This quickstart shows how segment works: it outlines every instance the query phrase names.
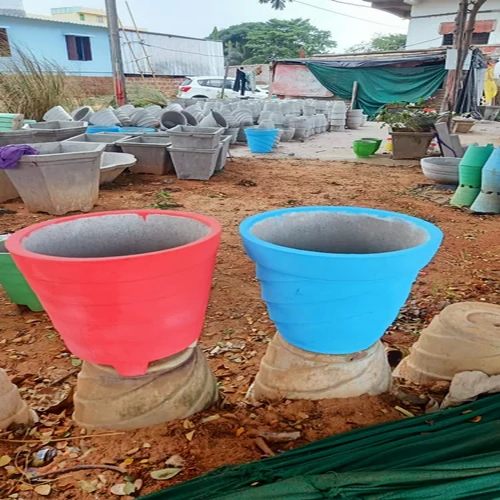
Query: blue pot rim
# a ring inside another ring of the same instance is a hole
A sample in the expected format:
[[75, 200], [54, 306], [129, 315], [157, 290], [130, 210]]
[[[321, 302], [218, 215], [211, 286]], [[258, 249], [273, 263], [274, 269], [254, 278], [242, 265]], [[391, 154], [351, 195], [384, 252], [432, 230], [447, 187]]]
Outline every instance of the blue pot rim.
[[[393, 256], [407, 256], [426, 248], [438, 248], [443, 238], [443, 232], [435, 225], [422, 219], [396, 212], [362, 207], [342, 206], [305, 206], [301, 207], [286, 208], [268, 211], [248, 217], [240, 223], [240, 234], [244, 241], [272, 250], [278, 250], [285, 253], [330, 259], [382, 259]], [[270, 243], [255, 236], [251, 230], [255, 224], [264, 220], [297, 212], [331, 212], [370, 216], [378, 218], [394, 218], [408, 222], [422, 229], [427, 233], [428, 237], [424, 243], [410, 248], [386, 252], [363, 254], [329, 253], [297, 249]]]

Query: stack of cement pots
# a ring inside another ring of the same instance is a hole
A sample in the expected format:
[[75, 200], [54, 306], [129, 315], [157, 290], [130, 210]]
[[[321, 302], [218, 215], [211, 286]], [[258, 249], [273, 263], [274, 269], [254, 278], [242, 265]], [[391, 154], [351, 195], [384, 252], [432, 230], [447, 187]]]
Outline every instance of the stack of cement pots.
[[269, 346], [250, 393], [255, 399], [316, 399], [358, 396], [362, 394], [378, 394], [388, 390], [391, 382], [391, 373], [380, 339], [386, 330], [398, 315], [420, 270], [428, 264], [440, 246], [442, 234], [438, 228], [428, 222], [398, 213], [355, 207], [324, 207], [282, 209], [256, 215], [242, 221], [240, 231], [247, 253], [255, 263], [267, 309], [279, 332]]
[[355, 130], [360, 128], [363, 124], [365, 120], [362, 109], [351, 109], [347, 111], [347, 118], [346, 122], [347, 128]]
[[[86, 214], [48, 221], [24, 229], [8, 238], [7, 247], [19, 268], [43, 304], [46, 311], [70, 351], [84, 361], [78, 378], [74, 400], [74, 420], [84, 428], [133, 429], [162, 423], [174, 419], [185, 418], [211, 405], [217, 398], [216, 382], [197, 343], [202, 330], [211, 287], [211, 281], [221, 230], [220, 225], [213, 219], [198, 214], [157, 210], [123, 211]], [[26, 420], [25, 409], [18, 400], [19, 413]]]
[[344, 131], [346, 126], [346, 117], [347, 109], [346, 105], [344, 101], [337, 100], [333, 102], [331, 108], [330, 117], [330, 131]]
[[230, 137], [223, 139], [224, 128], [178, 126], [170, 130], [169, 137], [172, 144], [168, 148], [176, 174], [179, 179], [202, 180], [209, 180], [216, 170], [221, 170], [224, 166], [226, 156], [229, 145]]

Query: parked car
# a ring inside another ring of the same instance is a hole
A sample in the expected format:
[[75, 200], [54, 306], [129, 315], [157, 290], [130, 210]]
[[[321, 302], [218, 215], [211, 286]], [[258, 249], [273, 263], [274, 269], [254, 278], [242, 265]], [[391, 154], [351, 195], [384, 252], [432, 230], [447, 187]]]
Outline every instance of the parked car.
[[[178, 94], [178, 98], [216, 98], [221, 97], [222, 88], [224, 81], [224, 77], [212, 76], [202, 76], [198, 77], [190, 77], [185, 79], [179, 87]], [[268, 91], [258, 86], [256, 88], [255, 92], [252, 92], [247, 82], [245, 97], [260, 98], [264, 98], [268, 97]], [[225, 84], [224, 97], [240, 97], [240, 93], [232, 90], [235, 78], [227, 78]]]

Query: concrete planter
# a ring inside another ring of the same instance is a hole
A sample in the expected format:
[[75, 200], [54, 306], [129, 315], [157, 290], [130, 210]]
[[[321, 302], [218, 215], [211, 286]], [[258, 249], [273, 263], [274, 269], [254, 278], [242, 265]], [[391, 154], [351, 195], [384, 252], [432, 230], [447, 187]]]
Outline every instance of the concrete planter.
[[4, 170], [0, 170], [0, 203], [2, 203], [19, 197], [19, 194], [7, 175]]
[[122, 153], [104, 152], [101, 158], [100, 175], [100, 179], [99, 183], [100, 185], [112, 182], [125, 170], [132, 167], [136, 164], [136, 159], [132, 154]]
[[26, 306], [31, 310], [36, 312], [43, 311], [43, 307], [34, 293], [17, 267], [7, 249], [5, 244], [9, 235], [0, 235], [0, 284], [4, 289], [8, 297], [14, 304]]
[[34, 136], [33, 132], [31, 130], [27, 130], [19, 130], [7, 132], [0, 132], [0, 146], [8, 145], [13, 144], [25, 144], [33, 142]]
[[187, 125], [187, 118], [181, 111], [173, 110], [167, 110], [162, 114], [160, 118], [160, 122], [161, 128], [165, 130], [174, 128], [178, 126], [183, 126]]
[[276, 334], [270, 344], [262, 361], [256, 378], [249, 392], [250, 399], [269, 401], [287, 399], [319, 400], [323, 399], [357, 397], [365, 394], [376, 395], [389, 391], [391, 384], [391, 370], [382, 343], [378, 342], [365, 351], [348, 355], [331, 355], [317, 354], [297, 348], [285, 341], [280, 334]]
[[53, 142], [62, 141], [71, 137], [85, 133], [87, 126], [86, 122], [70, 121], [52, 121], [48, 122], [29, 124], [30, 129], [32, 129], [35, 142]]
[[97, 200], [99, 191], [99, 168], [104, 144], [81, 143], [60, 142], [62, 143], [49, 143], [31, 144], [39, 151], [39, 155], [26, 155], [21, 158], [16, 168], [6, 170], [7, 175], [19, 193], [28, 210], [32, 212], [45, 212], [55, 215], [61, 215], [74, 211], [88, 211], [92, 209]]
[[500, 375], [500, 306], [481, 302], [463, 302], [453, 304], [447, 307], [433, 319], [430, 325], [422, 331], [417, 341], [410, 350], [410, 355], [403, 360], [394, 372], [394, 376], [408, 380], [417, 384], [431, 382], [437, 380], [451, 380], [458, 373], [468, 371], [479, 371], [489, 375]]
[[257, 276], [261, 283], [262, 296], [267, 305], [270, 317], [275, 323], [279, 332], [287, 342], [303, 350], [323, 354], [349, 354], [367, 349], [377, 342], [395, 319], [407, 298], [420, 270], [429, 263], [439, 247], [442, 239], [442, 233], [437, 227], [425, 221], [398, 213], [355, 207], [305, 207], [277, 210], [256, 215], [241, 222], [240, 231], [246, 251], [256, 264]]
[[459, 164], [461, 160], [460, 158], [448, 157], [429, 157], [421, 159], [421, 168], [425, 177], [439, 184], [452, 185], [457, 185], [459, 180]]
[[452, 133], [457, 134], [462, 134], [469, 133], [472, 129], [476, 123], [476, 121], [472, 119], [453, 118], [452, 123], [453, 124], [452, 129]]
[[171, 139], [172, 146], [176, 148], [214, 149], [218, 146], [224, 132], [224, 129], [219, 127], [202, 127], [178, 126], [169, 130], [169, 135]]
[[128, 134], [112, 133], [86, 133], [75, 136], [65, 140], [64, 142], [69, 142], [98, 143], [106, 145], [104, 151], [109, 152], [119, 152], [122, 150], [120, 148], [116, 143], [120, 140], [132, 137]]
[[393, 159], [420, 159], [427, 156], [427, 152], [431, 142], [434, 137], [434, 132], [395, 131], [391, 132], [393, 147]]
[[10, 382], [10, 380], [6, 372], [2, 369], [0, 369], [0, 429], [4, 430], [13, 425], [27, 426], [32, 424], [37, 421], [37, 417], [35, 413], [29, 409], [27, 405], [22, 399], [16, 386]]
[[88, 106], [81, 106], [73, 111], [71, 114], [72, 119], [76, 121], [84, 121], [88, 122], [90, 118], [94, 113], [94, 111], [92, 107]]
[[91, 115], [89, 121], [92, 125], [101, 126], [111, 126], [120, 125], [121, 123], [119, 119], [111, 108], [106, 108], [100, 110], [96, 112]]
[[220, 153], [223, 147], [220, 143], [216, 149], [175, 148], [171, 145], [168, 149], [170, 153], [175, 170], [178, 179], [193, 180], [209, 180], [214, 173]]
[[208, 115], [199, 122], [200, 127], [219, 127], [226, 128], [228, 125], [225, 119], [221, 114], [216, 111], [211, 111]]
[[222, 136], [221, 145], [222, 147], [220, 148], [219, 153], [216, 164], [215, 169], [216, 172], [223, 170], [225, 166], [229, 153], [232, 138], [230, 135]]
[[171, 159], [167, 147], [171, 142], [170, 136], [158, 135], [145, 135], [119, 140], [117, 144], [124, 153], [128, 153], [134, 155], [137, 160], [136, 165], [130, 169], [135, 173], [145, 173], [159, 175], [164, 175], [171, 171], [173, 167]]
[[221, 230], [219, 223], [211, 218], [192, 213], [157, 210], [130, 210], [124, 211], [86, 214], [46, 221], [18, 231], [7, 240], [7, 247], [19, 268], [40, 299], [54, 325], [71, 352], [82, 359], [93, 364], [112, 366], [121, 376], [139, 376], [147, 373], [149, 363], [181, 352], [198, 340], [202, 330], [211, 287], [211, 281]]
[[196, 347], [190, 347], [182, 352], [160, 361], [153, 363], [146, 374], [138, 377], [122, 377], [114, 369], [85, 362], [78, 376], [77, 389], [74, 397], [75, 409], [73, 418], [81, 426], [88, 429], [102, 428], [100, 429], [128, 430], [160, 424], [167, 421], [186, 418], [208, 407], [217, 400], [217, 390], [216, 381], [210, 370], [201, 350]]
[[500, 106], [486, 105], [482, 106], [480, 106], [480, 109], [483, 115], [484, 120], [492, 121], [496, 121], [497, 118], [500, 114]]

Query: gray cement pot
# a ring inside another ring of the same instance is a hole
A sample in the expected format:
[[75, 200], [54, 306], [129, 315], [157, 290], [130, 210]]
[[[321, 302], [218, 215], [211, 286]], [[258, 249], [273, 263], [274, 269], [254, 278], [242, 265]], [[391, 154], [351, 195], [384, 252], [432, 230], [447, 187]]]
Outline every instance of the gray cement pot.
[[193, 180], [209, 180], [215, 171], [218, 157], [224, 145], [220, 144], [216, 149], [210, 149], [176, 148], [168, 147], [178, 179]]
[[100, 177], [100, 185], [112, 182], [126, 169], [135, 166], [137, 159], [132, 155], [127, 153], [105, 152], [101, 156]]
[[42, 143], [30, 144], [39, 151], [39, 155], [24, 155], [18, 163], [17, 168], [9, 169], [6, 172], [30, 212], [45, 212], [55, 215], [61, 215], [74, 211], [89, 212], [97, 201], [99, 190], [99, 170], [102, 152], [106, 148], [104, 144], [60, 142], [62, 143]]
[[112, 133], [94, 133], [90, 134], [86, 133], [88, 134], [83, 134], [66, 139], [64, 142], [75, 142], [94, 143], [98, 143], [105, 144], [105, 152], [121, 152], [120, 146], [115, 145], [119, 140], [132, 137], [128, 134]]
[[423, 174], [429, 179], [439, 184], [457, 185], [459, 182], [459, 164], [461, 160], [460, 158], [448, 157], [429, 157], [421, 159], [421, 166]]
[[6, 132], [0, 132], [0, 146], [12, 144], [26, 144], [32, 142], [34, 137], [33, 132], [30, 130], [22, 129], [24, 130], [18, 130]]
[[212, 149], [217, 148], [225, 129], [217, 127], [204, 127], [178, 126], [169, 130], [169, 134], [171, 138], [172, 146], [176, 148]]
[[48, 122], [44, 122], [28, 124], [34, 135], [34, 141], [38, 143], [41, 142], [52, 142], [61, 141], [79, 134], [85, 133], [87, 126], [86, 122], [78, 121], [52, 121]]
[[89, 106], [81, 106], [73, 111], [71, 114], [73, 120], [78, 121], [84, 121], [88, 122], [90, 117], [91, 117], [94, 112], [93, 108]]
[[229, 153], [232, 137], [231, 135], [225, 135], [220, 142], [222, 146], [220, 149], [216, 164], [215, 171], [216, 172], [223, 170], [225, 166]]
[[138, 161], [130, 170], [135, 173], [144, 173], [160, 175], [167, 174], [173, 167], [169, 152], [167, 151], [167, 147], [172, 142], [169, 136], [157, 134], [151, 134], [119, 140], [117, 144], [124, 153], [128, 153], [134, 155]]
[[7, 175], [4, 170], [0, 170], [0, 203], [2, 203], [20, 197], [15, 187], [12, 183]]
[[70, 121], [74, 119], [72, 117], [62, 106], [58, 105], [53, 107], [46, 112], [43, 116], [43, 120], [47, 122], [50, 121]]

